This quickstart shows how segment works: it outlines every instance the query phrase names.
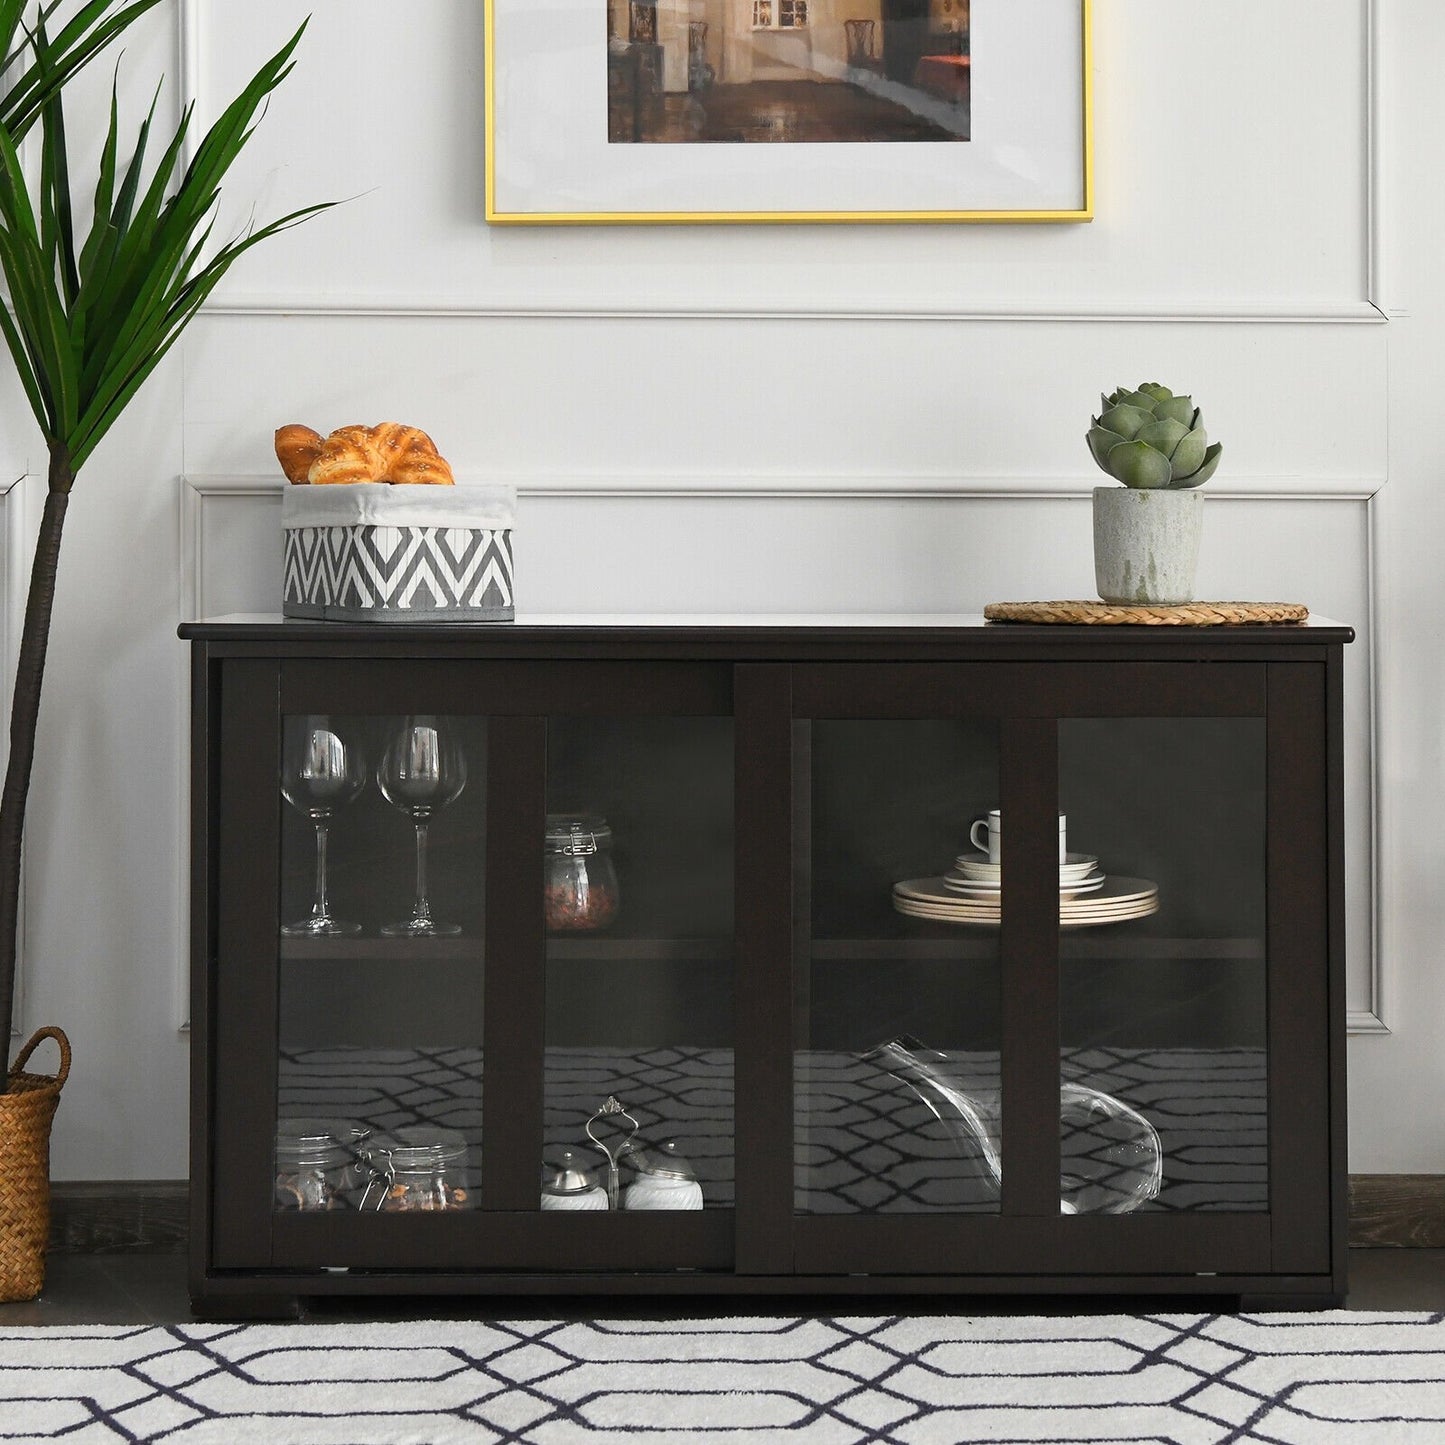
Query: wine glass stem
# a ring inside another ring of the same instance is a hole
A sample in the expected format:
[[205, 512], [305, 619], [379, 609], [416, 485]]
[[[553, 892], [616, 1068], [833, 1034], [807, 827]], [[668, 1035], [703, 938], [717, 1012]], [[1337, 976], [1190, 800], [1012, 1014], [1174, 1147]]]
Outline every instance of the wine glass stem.
[[428, 896], [427, 865], [428, 823], [419, 820], [416, 824], [416, 898], [414, 910], [414, 922], [431, 921], [431, 913]]
[[319, 821], [315, 823], [316, 841], [316, 864], [315, 897], [312, 913], [313, 919], [319, 920], [329, 918], [329, 903], [327, 893], [327, 852], [329, 828], [326, 822]]

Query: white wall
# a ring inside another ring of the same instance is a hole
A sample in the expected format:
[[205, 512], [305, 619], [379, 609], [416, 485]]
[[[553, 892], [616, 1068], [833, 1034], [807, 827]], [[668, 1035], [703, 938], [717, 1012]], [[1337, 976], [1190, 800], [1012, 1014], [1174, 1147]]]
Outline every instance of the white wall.
[[[1265, 25], [1256, 0], [1190, 6], [1099, 0], [1095, 14], [1097, 221], [1087, 226], [488, 229], [482, 218], [482, 13], [476, 0], [230, 3], [178, 0], [125, 58], [135, 96], [179, 68], [208, 119], [309, 8], [316, 10], [300, 60], [226, 191], [234, 217], [344, 196], [349, 204], [252, 254], [79, 481], [66, 540], [28, 839], [23, 1029], [57, 1020], [77, 1047], [53, 1142], [57, 1178], [172, 1177], [185, 1173], [184, 792], [186, 657], [173, 629], [192, 610], [273, 609], [279, 592], [273, 427], [397, 418], [426, 426], [463, 475], [519, 483], [519, 587], [528, 610], [978, 609], [990, 599], [1091, 595], [1087, 419], [1101, 389], [1151, 378], [1196, 393], [1226, 460], [1209, 490], [1201, 595], [1294, 599], [1357, 627], [1348, 681], [1353, 1170], [1445, 1171], [1445, 1134], [1433, 1121], [1445, 1085], [1436, 880], [1443, 870], [1437, 590], [1436, 385], [1445, 297], [1435, 253], [1445, 106], [1432, 75], [1445, 24], [1435, 0], [1274, 0]], [[13, 557], [40, 497], [33, 476], [0, 498], [6, 629], [25, 582]], [[14, 384], [0, 387], [0, 481], [43, 466]], [[1377, 835], [1381, 909], [1371, 907]]]

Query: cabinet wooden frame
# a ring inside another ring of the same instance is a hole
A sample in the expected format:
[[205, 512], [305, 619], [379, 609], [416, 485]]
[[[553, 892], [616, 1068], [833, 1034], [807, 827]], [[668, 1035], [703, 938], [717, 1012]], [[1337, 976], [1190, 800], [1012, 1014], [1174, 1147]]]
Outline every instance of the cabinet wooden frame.
[[[542, 1131], [544, 955], [541, 842], [546, 803], [546, 727], [551, 715], [702, 716], [732, 711], [731, 672], [724, 666], [666, 662], [642, 668], [625, 662], [286, 661], [245, 658], [220, 666], [221, 728], [216, 866], [217, 948], [213, 972], [216, 1101], [237, 1093], [236, 1105], [208, 1108], [212, 1193], [209, 1265], [219, 1270], [408, 1268], [417, 1269], [587, 1268], [600, 1258], [621, 1269], [726, 1268], [732, 1265], [732, 1212], [610, 1216], [599, 1222], [537, 1211]], [[484, 715], [488, 721], [486, 897], [534, 902], [489, 908], [478, 960], [484, 1003], [482, 1086], [485, 1145], [481, 1207], [425, 1216], [365, 1214], [342, 1210], [292, 1215], [273, 1209], [278, 1062], [276, 1007], [286, 946], [281, 947], [276, 848], [281, 809], [279, 789], [281, 718], [299, 713], [357, 716], [398, 711], [402, 698], [420, 713]]]
[[[1106, 663], [822, 664], [791, 669], [794, 720], [952, 718], [997, 719], [1000, 736], [1000, 803], [1016, 842], [1002, 906], [1000, 949], [1003, 1032], [1003, 1157], [1006, 1161], [999, 1214], [796, 1216], [796, 1268], [801, 1272], [844, 1273], [865, 1255], [876, 1268], [905, 1272], [939, 1269], [968, 1275], [990, 1267], [1051, 1274], [1067, 1272], [1083, 1251], [1098, 1273], [1199, 1275], [1328, 1269], [1332, 1196], [1328, 1136], [1311, 1102], [1329, 1096], [1328, 829], [1326, 666], [1216, 662], [1207, 668], [1149, 661]], [[1259, 717], [1268, 728], [1268, 1065], [1269, 1209], [1255, 1213], [1138, 1213], [1086, 1220], [1059, 1217], [1059, 932], [1057, 925], [1058, 724], [1068, 718], [1131, 717]], [[794, 976], [806, 970], [806, 930], [799, 930]], [[806, 868], [805, 858], [794, 856], [794, 877]], [[795, 773], [795, 795], [807, 782]]]
[[[555, 1292], [564, 1286], [596, 1292], [1170, 1292], [1328, 1303], [1344, 1294], [1343, 955], [1340, 661], [1350, 630], [1333, 625], [1241, 631], [897, 626], [522, 625], [504, 629], [377, 628], [221, 621], [181, 629], [193, 643], [193, 1298], [210, 1311], [316, 1293]], [[484, 1081], [487, 1176], [482, 1209], [431, 1216], [280, 1215], [271, 1208], [277, 1070], [279, 721], [287, 712], [391, 713], [403, 696], [416, 711], [476, 713], [489, 718], [488, 897], [515, 900], [486, 910]], [[1106, 1218], [1058, 1215], [1058, 942], [1052, 820], [1058, 808], [1058, 725], [1071, 717], [1261, 717], [1267, 752], [1268, 1209], [1255, 1213], [1147, 1212]], [[799, 1215], [793, 1207], [793, 1052], [808, 990], [807, 729], [818, 719], [956, 717], [1000, 720], [1000, 799], [1020, 837], [1000, 935], [1007, 1179], [997, 1215]], [[688, 1215], [547, 1215], [535, 1209], [542, 1087], [541, 816], [545, 810], [547, 717], [558, 715], [729, 716], [734, 725], [735, 851], [734, 994], [736, 1208]]]

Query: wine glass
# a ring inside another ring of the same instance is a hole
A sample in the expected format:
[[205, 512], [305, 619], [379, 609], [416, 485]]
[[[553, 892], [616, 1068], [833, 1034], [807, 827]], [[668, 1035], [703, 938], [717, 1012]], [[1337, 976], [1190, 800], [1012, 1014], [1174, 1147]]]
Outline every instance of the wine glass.
[[281, 791], [286, 800], [314, 823], [316, 842], [315, 893], [310, 916], [281, 926], [282, 935], [320, 937], [350, 935], [361, 932], [361, 923], [340, 920], [331, 915], [327, 891], [327, 851], [329, 822], [336, 809], [353, 800], [365, 786], [367, 771], [363, 751], [355, 741], [335, 729], [326, 715], [294, 715], [284, 719], [281, 776]]
[[382, 927], [381, 932], [388, 936], [419, 937], [451, 936], [462, 932], [459, 924], [436, 921], [432, 916], [427, 887], [427, 846], [429, 821], [435, 812], [451, 803], [463, 790], [467, 777], [466, 758], [449, 722], [430, 715], [405, 716], [387, 744], [377, 768], [377, 783], [386, 800], [412, 818], [416, 833], [416, 897], [411, 917]]

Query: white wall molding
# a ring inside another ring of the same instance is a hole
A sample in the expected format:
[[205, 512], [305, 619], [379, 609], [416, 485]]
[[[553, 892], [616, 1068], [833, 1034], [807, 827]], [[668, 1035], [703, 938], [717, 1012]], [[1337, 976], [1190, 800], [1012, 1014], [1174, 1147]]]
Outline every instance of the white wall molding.
[[[205, 509], [208, 498], [253, 498], [275, 501], [280, 486], [270, 478], [183, 478], [178, 490], [178, 520], [180, 575], [179, 599], [182, 614], [178, 622], [205, 616], [216, 609], [209, 604], [206, 584]], [[191, 895], [189, 873], [191, 692], [188, 684], [180, 689], [177, 726], [182, 774], [177, 836], [185, 841], [180, 851], [181, 874], [177, 893], [184, 911]], [[182, 936], [185, 942], [178, 959], [173, 984], [173, 1014], [179, 1032], [189, 1033], [190, 995], [189, 967], [190, 919], [182, 918]]]
[[181, 0], [177, 12], [178, 105], [182, 111], [189, 100], [196, 100], [196, 106], [180, 157], [182, 169], [188, 168], [194, 158], [200, 137], [207, 123], [198, 99], [202, 82], [201, 23], [202, 6], [194, 0]]
[[[1087, 499], [1100, 482], [1080, 477], [1002, 476], [807, 476], [759, 473], [723, 477], [713, 474], [673, 474], [664, 478], [559, 476], [515, 479], [519, 497], [664, 498], [671, 500], [841, 498], [857, 500], [1062, 498]], [[1369, 502], [1380, 486], [1378, 481], [1359, 478], [1261, 478], [1252, 484], [1233, 477], [1227, 484], [1211, 485], [1208, 495], [1228, 499]]]
[[[179, 548], [181, 571], [180, 599], [185, 616], [180, 621], [204, 616], [215, 610], [208, 604], [205, 572], [204, 511], [207, 500], [218, 497], [236, 498], [249, 497], [276, 500], [285, 484], [284, 479], [264, 477], [200, 477], [182, 476], [179, 494]], [[189, 712], [182, 736], [189, 737]], [[189, 692], [184, 700], [189, 708]]]
[[1375, 497], [1366, 506], [1366, 553], [1368, 616], [1358, 630], [1366, 639], [1368, 667], [1368, 713], [1365, 723], [1368, 735], [1369, 763], [1369, 853], [1368, 926], [1370, 943], [1368, 1008], [1347, 1013], [1347, 1031], [1352, 1034], [1391, 1034], [1387, 1011], [1394, 995], [1386, 970], [1385, 928], [1381, 903], [1381, 855], [1380, 840], [1383, 836], [1383, 782], [1379, 740], [1382, 735], [1380, 690], [1381, 660], [1379, 533]]
[[[817, 499], [888, 500], [929, 499], [1088, 498], [1098, 482], [1075, 474], [1065, 476], [917, 475], [812, 475], [762, 472], [690, 473], [671, 471], [662, 476], [566, 473], [461, 477], [463, 481], [507, 482], [515, 486], [519, 497], [654, 498], [680, 501], [714, 499]], [[1382, 479], [1363, 477], [1262, 477], [1251, 479], [1235, 476], [1226, 482], [1211, 482], [1207, 495], [1224, 499], [1370, 502], [1382, 484]], [[199, 548], [200, 509], [206, 496], [279, 496], [286, 484], [281, 476], [198, 474], [184, 477], [182, 551]], [[203, 578], [184, 576], [182, 595], [197, 604], [203, 596]]]
[[840, 303], [807, 308], [761, 309], [744, 304], [711, 307], [646, 305], [601, 307], [560, 303], [522, 306], [503, 302], [489, 305], [459, 300], [454, 303], [407, 300], [283, 300], [242, 294], [206, 303], [207, 317], [330, 317], [387, 319], [656, 320], [784, 322], [814, 321], [957, 322], [1220, 325], [1381, 325], [1389, 318], [1370, 300], [1311, 308], [1252, 308], [1222, 303], [1217, 309], [1163, 302], [1149, 305], [1084, 306], [1051, 309], [1017, 303], [986, 307], [866, 308]]
[[1362, 27], [1362, 59], [1365, 89], [1364, 139], [1365, 143], [1366, 297], [1385, 319], [1390, 315], [1388, 283], [1383, 233], [1384, 199], [1382, 140], [1383, 115], [1380, 75], [1382, 37], [1379, 0], [1363, 0]]
[[[0, 667], [3, 676], [5, 706], [0, 709], [0, 758], [9, 758], [9, 717], [31, 568], [34, 525], [30, 503], [34, 478], [25, 473], [0, 483], [0, 552], [5, 570], [3, 586], [0, 590], [0, 647], [4, 647]], [[10, 1038], [18, 1037], [24, 1032], [25, 952], [25, 899], [22, 843], [22, 875], [16, 939], [17, 956], [14, 1005], [10, 1025]]]

